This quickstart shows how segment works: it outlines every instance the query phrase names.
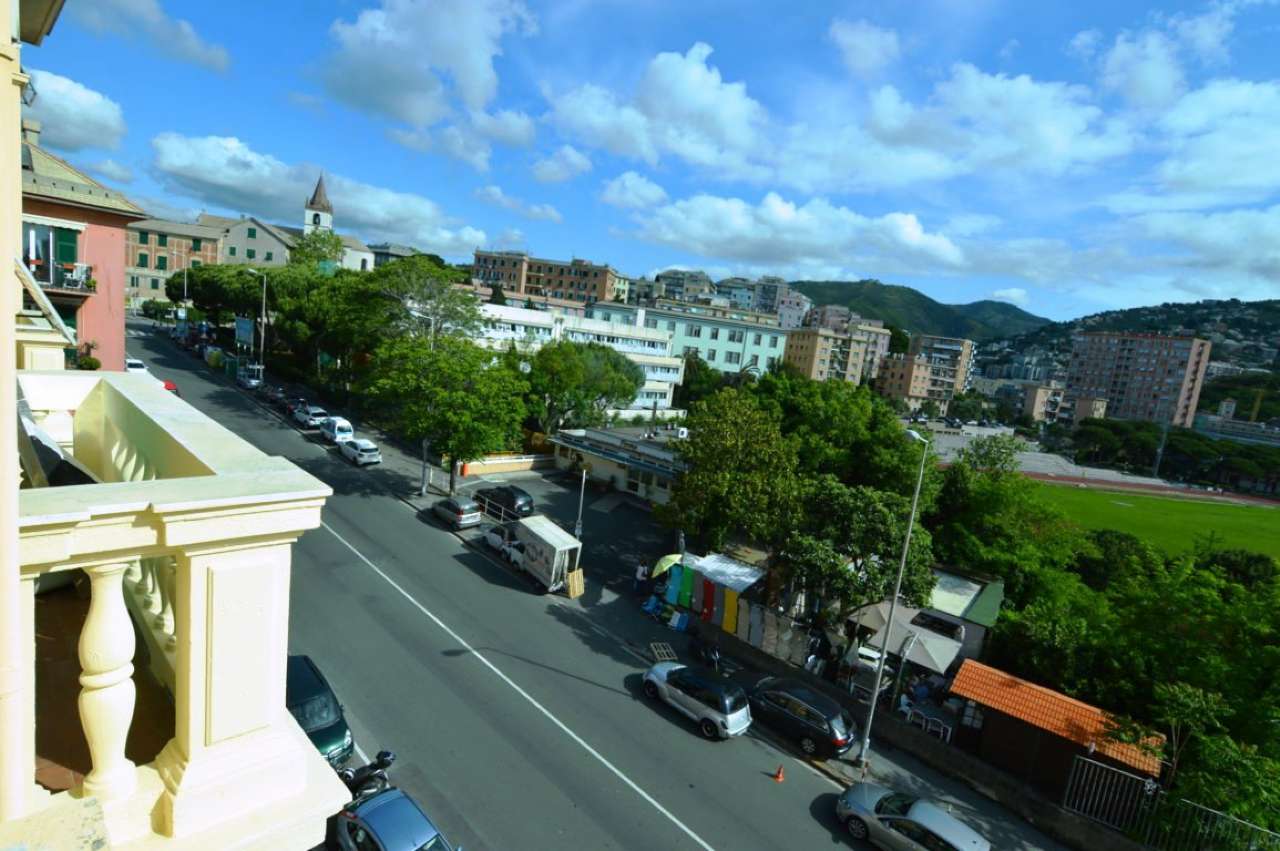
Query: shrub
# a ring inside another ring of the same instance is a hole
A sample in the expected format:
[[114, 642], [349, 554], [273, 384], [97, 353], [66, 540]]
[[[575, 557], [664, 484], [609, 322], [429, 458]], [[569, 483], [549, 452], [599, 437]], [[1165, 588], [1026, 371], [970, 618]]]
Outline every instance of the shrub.
[[79, 370], [91, 371], [100, 369], [101, 363], [99, 359], [91, 355], [87, 355], [78, 358], [76, 366]]

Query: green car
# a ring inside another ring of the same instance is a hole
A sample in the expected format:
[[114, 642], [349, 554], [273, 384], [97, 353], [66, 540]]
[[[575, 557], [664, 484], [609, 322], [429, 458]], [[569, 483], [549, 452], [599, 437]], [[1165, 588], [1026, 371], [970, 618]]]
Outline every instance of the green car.
[[294, 655], [287, 658], [286, 704], [289, 711], [316, 747], [335, 768], [341, 767], [350, 757], [354, 748], [353, 736], [344, 718], [342, 708], [327, 681], [309, 657], [304, 655]]

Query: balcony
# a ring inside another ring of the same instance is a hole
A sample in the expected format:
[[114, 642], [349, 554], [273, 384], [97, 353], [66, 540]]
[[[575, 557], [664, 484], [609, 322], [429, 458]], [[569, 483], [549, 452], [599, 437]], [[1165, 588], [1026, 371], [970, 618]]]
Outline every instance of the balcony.
[[[0, 756], [0, 848], [21, 840], [46, 847], [153, 848], [309, 848], [322, 841], [326, 819], [348, 800], [346, 789], [288, 714], [284, 700], [292, 542], [307, 529], [317, 528], [329, 488], [282, 458], [268, 457], [167, 392], [145, 375], [24, 371], [18, 381], [35, 441], [22, 440], [24, 481], [19, 496], [19, 577], [2, 593], [18, 595], [20, 642], [2, 644], [14, 685], [1, 696], [8, 723]], [[49, 689], [59, 672], [48, 669], [50, 654], [35, 655], [37, 590], [64, 577], [75, 576], [89, 598], [83, 616], [41, 621], [41, 641], [66, 648], [80, 688]], [[37, 757], [48, 742], [68, 742], [63, 751], [87, 753], [83, 771], [72, 765], [74, 788], [53, 794], [35, 784]], [[46, 456], [60, 448], [68, 456], [58, 465], [33, 463], [37, 442]], [[67, 470], [91, 483], [39, 486], [66, 479]], [[45, 683], [37, 706], [35, 682]], [[148, 670], [134, 670], [144, 656]]]
[[87, 297], [96, 291], [96, 284], [93, 278], [93, 265], [85, 263], [49, 263], [45, 258], [32, 258], [24, 259], [24, 264], [41, 288], [49, 291]]

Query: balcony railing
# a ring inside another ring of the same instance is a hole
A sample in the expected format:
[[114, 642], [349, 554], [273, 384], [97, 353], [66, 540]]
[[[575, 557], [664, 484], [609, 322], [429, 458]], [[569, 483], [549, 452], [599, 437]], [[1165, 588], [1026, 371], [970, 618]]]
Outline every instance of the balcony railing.
[[85, 263], [50, 263], [43, 259], [29, 258], [23, 262], [39, 285], [49, 289], [82, 291], [87, 294], [96, 291], [96, 284], [93, 278], [93, 265]]
[[[141, 375], [19, 372], [20, 390], [35, 423], [98, 483], [22, 489], [19, 496], [21, 589], [2, 589], [33, 607], [36, 581], [45, 574], [83, 570], [90, 590], [89, 607], [78, 640], [80, 666], [79, 729], [56, 730], [57, 737], [84, 737], [91, 765], [78, 789], [44, 798], [34, 786], [36, 709], [31, 685], [24, 729], [8, 730], [0, 756], [0, 834], [47, 836], [49, 831], [80, 829], [86, 801], [93, 800], [109, 847], [136, 842], [175, 848], [247, 847], [310, 848], [322, 840], [326, 821], [347, 799], [346, 789], [284, 708], [291, 545], [304, 530], [317, 527], [330, 488], [280, 457], [268, 457]], [[136, 765], [124, 752], [135, 709], [135, 626], [146, 645], [154, 674], [173, 694], [173, 736], [147, 764]], [[1, 660], [35, 683], [34, 617], [24, 613], [23, 658]], [[71, 832], [59, 836], [49, 847], [70, 847]]]

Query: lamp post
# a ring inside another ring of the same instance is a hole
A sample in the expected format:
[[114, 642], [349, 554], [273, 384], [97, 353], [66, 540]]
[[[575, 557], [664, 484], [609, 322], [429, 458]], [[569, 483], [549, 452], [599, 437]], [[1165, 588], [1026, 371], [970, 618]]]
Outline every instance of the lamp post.
[[577, 519], [575, 524], [574, 537], [581, 540], [582, 530], [582, 517], [587, 471], [584, 466], [582, 472], [580, 486], [580, 494]]
[[253, 268], [247, 268], [248, 272], [254, 275], [260, 276], [262, 280], [261, 322], [259, 364], [262, 368], [262, 378], [265, 382], [265, 343], [267, 276], [265, 271], [259, 271]]
[[928, 452], [928, 440], [914, 430], [907, 429], [906, 434], [911, 440], [922, 444], [920, 465], [915, 488], [898, 571], [896, 577], [886, 626], [870, 699], [870, 704], [864, 726], [861, 745], [856, 764], [860, 767], [864, 777], [869, 767], [869, 758], [871, 730], [887, 660], [887, 651], [894, 623], [897, 603], [907, 559]]

